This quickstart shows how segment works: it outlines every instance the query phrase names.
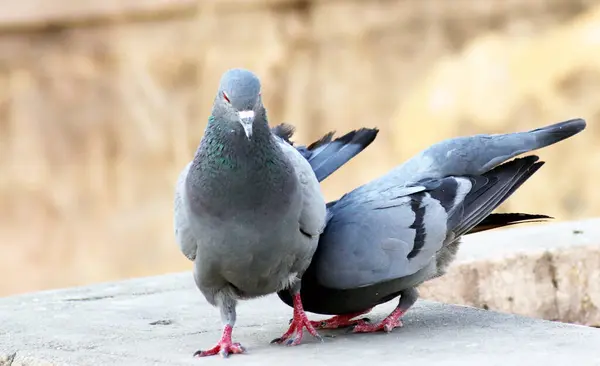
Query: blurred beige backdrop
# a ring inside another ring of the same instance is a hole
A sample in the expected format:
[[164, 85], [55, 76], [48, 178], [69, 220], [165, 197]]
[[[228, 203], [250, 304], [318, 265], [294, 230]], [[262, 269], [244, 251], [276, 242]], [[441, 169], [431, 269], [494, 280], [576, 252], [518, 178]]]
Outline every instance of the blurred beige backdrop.
[[263, 79], [263, 94], [272, 124], [286, 121], [298, 126], [296, 141], [309, 142], [332, 129], [341, 133], [361, 126], [378, 126], [381, 131], [376, 143], [322, 185], [329, 200], [381, 174], [431, 143], [457, 135], [525, 130], [575, 117], [587, 118], [590, 127], [583, 134], [539, 153], [549, 163], [501, 207], [503, 211], [515, 210], [546, 213], [563, 220], [600, 215], [600, 195], [595, 185], [600, 157], [600, 1], [552, 0], [220, 0], [216, 3], [191, 0], [124, 0], [120, 1], [48, 0], [44, 8], [36, 0], [0, 1], [0, 295], [191, 269], [191, 264], [180, 254], [172, 232], [172, 196], [177, 173], [191, 157], [202, 135], [220, 74], [231, 67], [253, 68]]

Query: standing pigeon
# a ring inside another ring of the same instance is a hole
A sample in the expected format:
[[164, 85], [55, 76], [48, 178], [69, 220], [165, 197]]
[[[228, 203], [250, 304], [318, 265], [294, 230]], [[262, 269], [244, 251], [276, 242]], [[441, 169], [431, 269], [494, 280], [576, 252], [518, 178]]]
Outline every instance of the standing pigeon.
[[[451, 139], [435, 144], [387, 174], [345, 195], [337, 201], [328, 204], [328, 224], [319, 241], [319, 245], [310, 266], [303, 276], [301, 298], [306, 311], [337, 316], [321, 322], [312, 322], [316, 328], [333, 328], [353, 326], [353, 332], [391, 331], [395, 327], [402, 325], [400, 318], [418, 299], [417, 286], [428, 280], [443, 275], [456, 254], [462, 235], [529, 220], [549, 218], [543, 215], [503, 214], [489, 215], [544, 164], [534, 155], [507, 161], [520, 154], [550, 145], [577, 134], [587, 126], [583, 119], [575, 119], [526, 132], [496, 135], [481, 135]], [[395, 310], [380, 323], [372, 324], [363, 319], [351, 320], [368, 312], [374, 307], [399, 296], [400, 300]], [[278, 292], [280, 299], [289, 305], [291, 300], [289, 294]]]
[[325, 178], [371, 143], [377, 133], [376, 129], [360, 129], [333, 141], [330, 134], [310, 146], [294, 148], [289, 140], [293, 132], [289, 125], [281, 125], [271, 130], [268, 125], [265, 109], [261, 101], [259, 80], [252, 72], [241, 69], [231, 69], [223, 75], [205, 133], [192, 161], [181, 172], [176, 186], [174, 221], [176, 239], [186, 257], [193, 261], [195, 282], [209, 303], [219, 308], [224, 326], [222, 337], [214, 348], [196, 352], [194, 356], [223, 355], [244, 352], [244, 348], [230, 339], [236, 316], [236, 303], [238, 299], [249, 299], [286, 289], [290, 290], [294, 305], [294, 319], [289, 330], [278, 341], [294, 345], [300, 343], [304, 326], [314, 337], [321, 338], [306, 317], [299, 296], [301, 276], [306, 269], [317, 246], [318, 238], [325, 226], [326, 208], [318, 181]]

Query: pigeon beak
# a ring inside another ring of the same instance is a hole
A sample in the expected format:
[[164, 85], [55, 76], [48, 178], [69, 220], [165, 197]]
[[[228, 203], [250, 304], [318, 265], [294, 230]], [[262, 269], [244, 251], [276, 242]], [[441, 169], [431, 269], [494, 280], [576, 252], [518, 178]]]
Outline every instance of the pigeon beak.
[[252, 136], [253, 128], [253, 123], [255, 116], [255, 112], [252, 110], [246, 110], [242, 111], [239, 111], [238, 113], [240, 120], [240, 122], [244, 129], [244, 131], [248, 139]]

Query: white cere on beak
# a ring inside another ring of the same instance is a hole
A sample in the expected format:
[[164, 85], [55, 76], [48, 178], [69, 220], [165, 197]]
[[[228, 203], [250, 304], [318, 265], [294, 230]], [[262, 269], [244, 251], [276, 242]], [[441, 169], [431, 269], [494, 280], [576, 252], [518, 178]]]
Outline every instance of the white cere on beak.
[[238, 113], [240, 120], [241, 125], [243, 126], [245, 133], [248, 139], [251, 137], [252, 133], [253, 123], [255, 116], [255, 112], [252, 110], [247, 110], [243, 111], [239, 111]]

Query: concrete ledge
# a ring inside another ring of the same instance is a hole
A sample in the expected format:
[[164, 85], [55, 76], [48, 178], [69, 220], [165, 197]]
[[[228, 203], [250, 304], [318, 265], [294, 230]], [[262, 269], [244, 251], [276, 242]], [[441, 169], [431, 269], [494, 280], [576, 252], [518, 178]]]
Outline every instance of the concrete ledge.
[[594, 326], [600, 326], [600, 218], [590, 220], [518, 227], [511, 229], [492, 231], [466, 236], [455, 261], [445, 276], [425, 284], [420, 289], [423, 298], [449, 303], [466, 305], [540, 318]]
[[[366, 362], [384, 365], [478, 365], [532, 365], [574, 363], [581, 365], [599, 365], [600, 329], [546, 321], [464, 307], [421, 301], [405, 316], [405, 327], [388, 334], [354, 335], [340, 331], [329, 333], [337, 335], [320, 344], [307, 335], [304, 345], [291, 348], [269, 344], [270, 340], [278, 336], [285, 330], [292, 311], [273, 296], [240, 304], [234, 337], [249, 349], [248, 355], [235, 355], [226, 361], [216, 357], [200, 360], [190, 357], [196, 349], [211, 346], [220, 336], [221, 327], [217, 310], [208, 305], [195, 287], [190, 273], [145, 278], [81, 288], [35, 293], [0, 299], [0, 360], [16, 354], [11, 365], [170, 365], [227, 364], [266, 365], [270, 364], [305, 365], [362, 365]], [[395, 305], [391, 303], [376, 309], [372, 318], [379, 319]]]

